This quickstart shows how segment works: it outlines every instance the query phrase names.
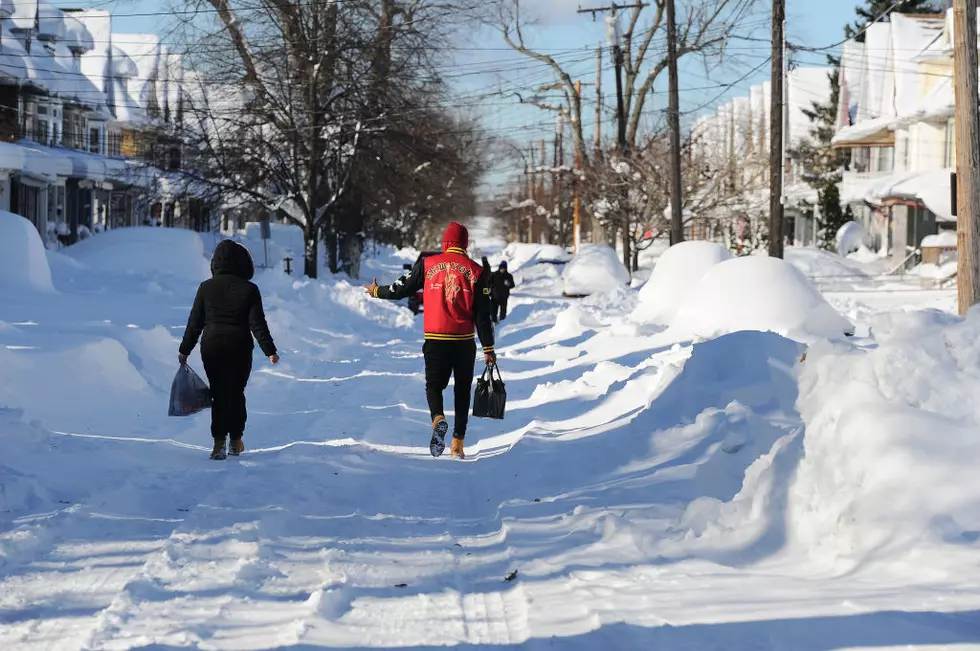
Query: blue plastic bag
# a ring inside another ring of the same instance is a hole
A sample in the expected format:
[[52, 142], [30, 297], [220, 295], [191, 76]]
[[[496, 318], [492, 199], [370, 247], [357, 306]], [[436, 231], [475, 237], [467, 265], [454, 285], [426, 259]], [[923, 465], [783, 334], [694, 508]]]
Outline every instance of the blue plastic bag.
[[169, 416], [176, 417], [192, 415], [212, 406], [211, 392], [206, 382], [201, 378], [186, 364], [182, 364], [179, 369], [173, 381], [170, 395]]

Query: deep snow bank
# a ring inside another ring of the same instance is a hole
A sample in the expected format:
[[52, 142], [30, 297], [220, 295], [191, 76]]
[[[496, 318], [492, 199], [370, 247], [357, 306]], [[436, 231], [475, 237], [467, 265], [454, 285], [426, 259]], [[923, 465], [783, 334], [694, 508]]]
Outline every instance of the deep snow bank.
[[201, 282], [210, 276], [210, 267], [201, 236], [194, 231], [174, 228], [133, 227], [113, 229], [87, 239], [63, 250], [64, 254], [84, 264], [94, 272], [106, 274], [147, 276], [162, 275], [172, 276], [185, 280]]
[[564, 293], [570, 296], [584, 296], [603, 292], [627, 285], [630, 281], [630, 274], [620, 260], [615, 250], [605, 245], [592, 244], [581, 246], [578, 252], [565, 267], [563, 274]]
[[853, 325], [833, 309], [799, 270], [784, 260], [762, 256], [747, 256], [726, 261], [712, 267], [678, 310], [672, 325], [681, 336], [707, 338], [741, 330], [771, 331], [802, 341], [822, 338], [841, 339], [846, 332], [853, 332]]
[[860, 561], [872, 554], [876, 557], [896, 556], [922, 560], [922, 547], [940, 546], [943, 550], [929, 561], [934, 571], [955, 571], [959, 551], [975, 553], [980, 535], [980, 473], [976, 472], [980, 451], [980, 402], [980, 312], [974, 310], [965, 321], [934, 310], [878, 317], [871, 323], [879, 346], [866, 351], [843, 345], [820, 344], [811, 348], [801, 374], [799, 406], [806, 424], [805, 451], [791, 496], [788, 515], [793, 541], [828, 560]]
[[32, 223], [23, 217], [12, 213], [0, 211], [0, 290], [6, 291], [50, 293], [54, 291], [48, 259], [40, 236]]
[[719, 263], [732, 258], [729, 250], [717, 243], [704, 241], [689, 241], [676, 244], [665, 251], [656, 263], [649, 281], [640, 289], [638, 306], [631, 315], [631, 319], [640, 323], [661, 324], [670, 324], [678, 308], [697, 285], [710, 268]]

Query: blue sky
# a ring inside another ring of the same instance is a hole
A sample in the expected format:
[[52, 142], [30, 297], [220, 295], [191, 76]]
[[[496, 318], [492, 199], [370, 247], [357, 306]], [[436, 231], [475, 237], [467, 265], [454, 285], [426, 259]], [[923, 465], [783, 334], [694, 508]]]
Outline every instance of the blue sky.
[[[499, 90], [501, 96], [485, 98], [479, 110], [486, 126], [494, 135], [524, 143], [543, 138], [550, 140], [554, 132], [554, 116], [539, 109], [520, 105], [513, 92], [516, 87], [552, 82], [553, 78], [547, 67], [510, 52], [488, 48], [507, 48], [501, 35], [488, 32], [474, 40], [472, 47], [486, 47], [487, 51], [463, 52], [458, 56], [464, 70], [501, 69], [493, 74], [469, 74], [458, 84], [468, 98]], [[609, 4], [600, 0], [524, 0], [524, 5], [538, 11], [540, 17], [535, 27], [525, 30], [525, 37], [529, 43], [560, 58], [573, 78], [581, 78], [584, 84], [595, 82], [595, 48], [605, 40], [605, 27], [601, 18], [594, 23], [590, 14], [577, 14], [577, 8]], [[748, 94], [750, 87], [768, 79], [770, 44], [761, 42], [737, 41], [731, 43], [725, 62], [708, 72], [698, 60], [690, 59], [680, 69], [681, 107], [688, 122], [699, 114], [709, 112], [732, 97]], [[844, 26], [857, 18], [854, 10], [857, 0], [787, 0], [787, 32], [791, 43], [820, 47], [842, 40]], [[651, 112], [651, 121], [664, 119], [657, 109], [666, 108], [666, 73], [645, 108]], [[604, 61], [603, 79], [604, 105], [614, 106], [613, 74], [608, 56]], [[826, 65], [826, 57], [816, 54], [806, 54], [796, 57], [796, 63], [806, 67]], [[770, 25], [764, 12], [750, 21], [758, 27], [754, 37], [769, 38]], [[586, 87], [583, 92], [590, 102], [584, 125], [594, 123], [594, 87]], [[520, 171], [515, 167], [509, 172], [502, 170], [493, 175], [492, 182], [497, 183]], [[606, 134], [613, 135], [614, 123], [610, 114], [605, 116], [602, 128]], [[735, 84], [729, 91], [722, 84]], [[758, 66], [760, 70], [745, 76]]]
[[[550, 140], [554, 133], [554, 114], [520, 104], [515, 94], [555, 80], [548, 67], [511, 51], [499, 33], [488, 28], [460, 37], [460, 50], [451, 55], [442, 71], [460, 93], [455, 103], [460, 111], [478, 115], [491, 134], [523, 144], [543, 138]], [[594, 22], [589, 14], [577, 14], [577, 8], [609, 4], [604, 0], [523, 0], [524, 6], [535, 12], [540, 20], [524, 32], [529, 43], [555, 56], [574, 78], [580, 78], [586, 85], [595, 82], [595, 48], [605, 40], [605, 28], [601, 18]], [[693, 58], [682, 65], [680, 73], [681, 106], [686, 122], [737, 95], [747, 95], [750, 87], [768, 78], [768, 43], [740, 41], [731, 43], [724, 62], [710, 71]], [[844, 26], [856, 19], [854, 8], [859, 0], [787, 0], [788, 37], [792, 42], [809, 46], [826, 46], [842, 39]], [[175, 18], [160, 14], [178, 3], [165, 0], [63, 0], [58, 6], [103, 8], [113, 12], [115, 32], [148, 32], [160, 34], [167, 41]], [[653, 121], [663, 119], [657, 110], [666, 106], [666, 73], [646, 106]], [[613, 75], [607, 55], [603, 72], [604, 104], [614, 106]], [[755, 37], [768, 38], [769, 26], [764, 12], [751, 19], [756, 28]], [[582, 92], [588, 99], [586, 125], [594, 123], [594, 87], [586, 86]], [[815, 54], [801, 55], [796, 61], [801, 66], [825, 65], [825, 57]], [[499, 183], [518, 170], [503, 169], [494, 174], [491, 183]], [[611, 136], [614, 128], [611, 115], [605, 115], [602, 128]], [[739, 81], [729, 90], [719, 86]], [[757, 66], [761, 66], [755, 73], [744, 76]]]

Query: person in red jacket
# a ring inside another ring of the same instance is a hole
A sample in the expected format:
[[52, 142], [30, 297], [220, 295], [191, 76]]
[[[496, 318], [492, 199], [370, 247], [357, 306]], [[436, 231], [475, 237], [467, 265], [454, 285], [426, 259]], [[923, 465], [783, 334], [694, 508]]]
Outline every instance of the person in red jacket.
[[448, 423], [444, 417], [443, 392], [447, 387], [451, 376], [455, 379], [455, 420], [451, 449], [451, 456], [465, 458], [464, 447], [476, 353], [474, 329], [479, 336], [486, 364], [494, 365], [496, 361], [490, 299], [490, 279], [481, 265], [467, 256], [468, 230], [461, 224], [452, 221], [444, 233], [441, 254], [420, 257], [409, 272], [388, 286], [379, 286], [376, 279], [365, 287], [369, 295], [380, 299], [398, 300], [422, 291], [424, 310], [424, 337], [423, 354], [425, 365], [426, 395], [432, 421], [431, 454], [437, 458], [444, 452]]

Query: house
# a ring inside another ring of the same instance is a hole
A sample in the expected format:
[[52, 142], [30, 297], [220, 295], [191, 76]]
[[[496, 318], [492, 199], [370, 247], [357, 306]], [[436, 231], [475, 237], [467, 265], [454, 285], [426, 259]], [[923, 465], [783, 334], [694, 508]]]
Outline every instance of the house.
[[[142, 71], [126, 48], [117, 46], [110, 13], [97, 10], [60, 9], [42, 0], [0, 0], [0, 209], [15, 212], [32, 221], [49, 245], [69, 244], [97, 229], [151, 223], [151, 203], [160, 190], [161, 162], [156, 149], [127, 148], [125, 143], [137, 141], [133, 134], [155, 130], [173, 142], [176, 132], [174, 117], [180, 115], [180, 73], [169, 73], [180, 59], [162, 51], [157, 36], [130, 39], [144, 48], [134, 54], [150, 51]], [[179, 168], [179, 146], [172, 144], [166, 155], [178, 161], [168, 167]]]
[[917, 260], [922, 239], [946, 229], [956, 229], [950, 203], [950, 173], [954, 165], [951, 12], [945, 16], [891, 15], [888, 23], [877, 23], [867, 30], [865, 44], [850, 42], [844, 46], [841, 69], [842, 90], [839, 111], [839, 128], [832, 145], [850, 150], [850, 162], [842, 177], [841, 202], [849, 204], [866, 231], [866, 245], [886, 255], [890, 253], [898, 265]]
[[[746, 239], [754, 232], [763, 232], [768, 224], [770, 193], [770, 113], [771, 85], [767, 82], [751, 87], [748, 97], [738, 97], [717, 108], [714, 115], [702, 116], [694, 121], [691, 132], [693, 157], [699, 162], [702, 175], [714, 177], [701, 192], [723, 198], [703, 201], [704, 211], [693, 221], [691, 237], [707, 236], [708, 228], [695, 229], [703, 222], [726, 223], [734, 232], [736, 237]], [[807, 114], [814, 102], [825, 100], [830, 91], [830, 68], [799, 68], [787, 74], [784, 133], [787, 152], [810, 137], [812, 125]], [[798, 164], [786, 157], [784, 182], [785, 237], [801, 245], [814, 244], [817, 233], [816, 193], [805, 181], [804, 175]]]

